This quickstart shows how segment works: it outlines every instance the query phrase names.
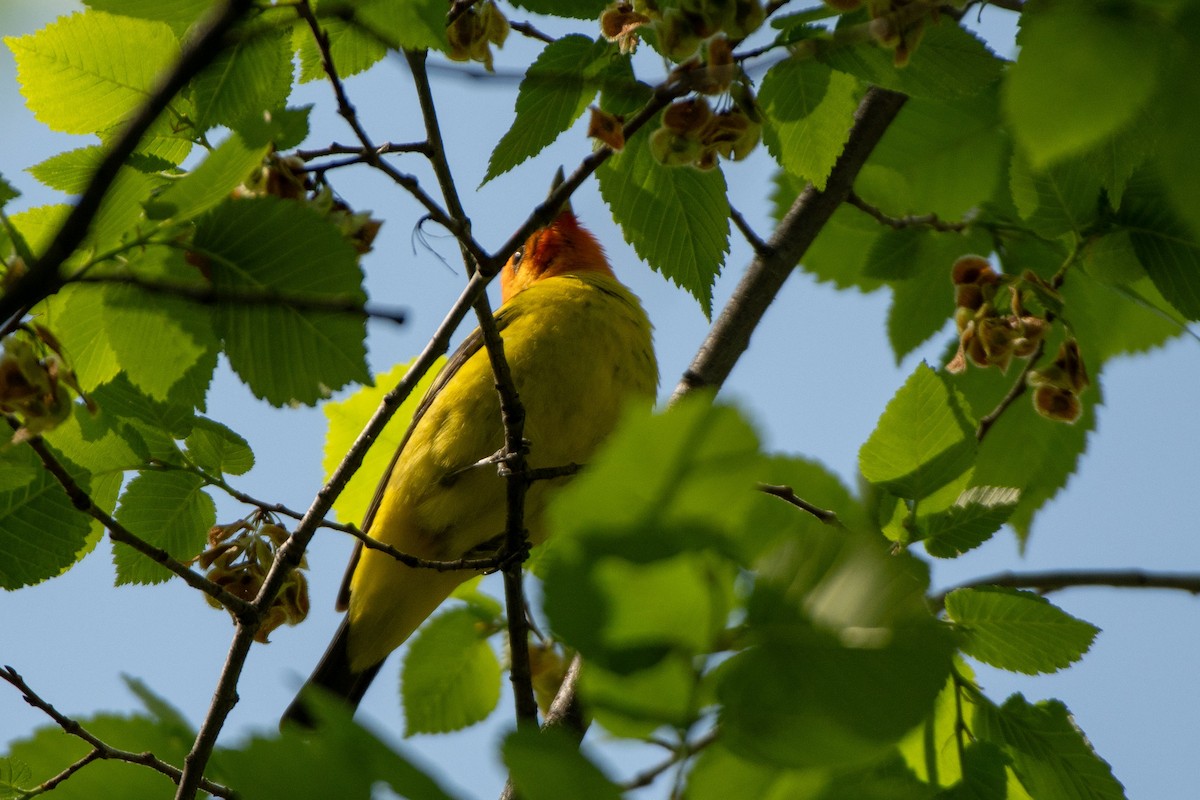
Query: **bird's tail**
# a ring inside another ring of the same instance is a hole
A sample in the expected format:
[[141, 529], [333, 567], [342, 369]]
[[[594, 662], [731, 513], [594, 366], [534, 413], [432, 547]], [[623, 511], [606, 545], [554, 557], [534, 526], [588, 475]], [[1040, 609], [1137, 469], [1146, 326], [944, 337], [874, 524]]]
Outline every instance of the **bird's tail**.
[[296, 724], [308, 728], [314, 727], [316, 721], [305, 701], [305, 695], [310, 691], [310, 687], [318, 687], [344, 700], [350, 709], [357, 708], [370, 684], [382, 666], [381, 662], [359, 672], [351, 671], [348, 644], [349, 640], [348, 622], [344, 619], [323, 657], [312, 674], [283, 715], [280, 725]]

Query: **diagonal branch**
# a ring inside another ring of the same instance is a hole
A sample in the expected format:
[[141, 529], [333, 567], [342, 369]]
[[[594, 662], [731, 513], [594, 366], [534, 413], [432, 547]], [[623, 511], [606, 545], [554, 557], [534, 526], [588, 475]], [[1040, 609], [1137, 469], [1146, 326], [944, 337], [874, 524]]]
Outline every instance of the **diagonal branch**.
[[[57, 480], [76, 508], [101, 523], [107, 530], [112, 541], [126, 544], [170, 571], [182, 579], [189, 585], [207, 594], [240, 619], [251, 619], [257, 614], [252, 605], [234, 595], [190, 569], [161, 548], [156, 547], [130, 531], [95, 503], [87, 492], [78, 484], [52, 452], [41, 437], [33, 437], [26, 442], [38, 456], [46, 470]], [[15, 430], [19, 425], [14, 419], [6, 416], [6, 421]]]
[[[179, 768], [161, 760], [149, 752], [136, 753], [113, 747], [91, 733], [77, 721], [66, 716], [32, 690], [20, 675], [10, 666], [0, 667], [0, 678], [13, 686], [20, 692], [27, 703], [45, 713], [65, 732], [82, 740], [93, 748], [89, 753], [46, 782], [31, 794], [39, 794], [54, 788], [93, 760], [117, 760], [145, 766], [163, 774], [178, 784], [183, 774]], [[213, 796], [233, 799], [234, 793], [225, 787], [203, 778], [200, 787]]]
[[907, 98], [903, 95], [873, 86], [859, 105], [849, 139], [822, 192], [810, 184], [800, 193], [766, 245], [766, 252], [756, 255], [735, 291], [675, 389], [671, 403], [696, 390], [708, 387], [719, 389], [748, 345], [752, 334], [796, 265], [837, 208], [846, 200], [857, 174]]
[[226, 36], [233, 27], [255, 4], [250, 0], [227, 0], [185, 48], [178, 62], [114, 142], [98, 166], [83, 193], [43, 254], [22, 278], [0, 297], [0, 319], [6, 332], [30, 307], [62, 288], [63, 280], [59, 272], [61, 265], [83, 241], [104, 197], [115, 179], [121, 166], [133, 152], [146, 132], [180, 90], [224, 50]]

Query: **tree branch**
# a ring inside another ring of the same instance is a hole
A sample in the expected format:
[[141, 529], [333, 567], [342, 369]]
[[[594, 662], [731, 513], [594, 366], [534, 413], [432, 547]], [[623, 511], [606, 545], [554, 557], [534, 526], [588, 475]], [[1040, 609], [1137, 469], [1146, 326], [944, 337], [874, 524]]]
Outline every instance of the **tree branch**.
[[1186, 573], [1152, 572], [1140, 570], [1069, 570], [1022, 573], [1003, 572], [966, 582], [931, 596], [930, 601], [936, 612], [944, 611], [946, 595], [958, 589], [997, 586], [1011, 588], [1033, 589], [1043, 594], [1076, 587], [1101, 587], [1181, 590], [1196, 595], [1200, 595], [1200, 573]]
[[175, 297], [203, 305], [288, 306], [300, 311], [323, 312], [350, 315], [361, 318], [374, 318], [404, 325], [406, 318], [404, 311], [369, 307], [361, 300], [356, 298], [322, 295], [294, 295], [269, 288], [228, 290], [202, 284], [149, 281], [134, 275], [84, 276], [69, 279], [68, 283], [114, 284], [132, 287], [148, 293]]
[[[529, 631], [523, 587], [523, 564], [528, 548], [528, 537], [525, 525], [525, 498], [529, 486], [524, 435], [525, 410], [520, 400], [504, 351], [504, 345], [485, 294], [481, 295], [475, 305], [476, 316], [495, 380], [505, 438], [501, 470], [506, 479], [506, 520], [502, 562], [510, 649], [510, 681], [512, 685], [518, 723], [536, 725], [537, 713], [528, 648]], [[406, 57], [413, 76], [431, 150], [429, 157], [450, 214], [464, 230], [470, 230], [470, 221], [463, 209], [447, 159], [425, 63], [425, 51], [406, 51]], [[462, 254], [468, 274], [475, 274], [479, 269], [464, 244]]]
[[179, 91], [223, 50], [227, 33], [254, 4], [251, 0], [227, 0], [185, 48], [178, 62], [114, 142], [98, 166], [83, 193], [36, 264], [29, 265], [29, 271], [0, 297], [0, 320], [5, 321], [2, 330], [7, 331], [34, 305], [60, 289], [64, 283], [58, 269], [83, 241], [103, 199], [123, 164], [134, 151], [145, 133]]
[[757, 255], [673, 393], [672, 403], [695, 390], [707, 387], [720, 388], [740, 356], [748, 347], [751, 335], [790, 274], [835, 210], [846, 198], [861, 167], [906, 100], [904, 95], [872, 86], [859, 105], [849, 139], [830, 175], [824, 192], [810, 184], [802, 191], [767, 243], [766, 253]]
[[[45, 713], [65, 732], [82, 740], [93, 748], [91, 752], [45, 783], [34, 794], [48, 791], [94, 760], [119, 760], [148, 767], [164, 775], [179, 785], [183, 774], [180, 769], [161, 760], [149, 752], [136, 753], [112, 747], [89, 732], [77, 721], [64, 715], [34, 692], [12, 666], [4, 666], [0, 671], [0, 678], [12, 685], [20, 692], [27, 703]], [[200, 783], [200, 788], [212, 795], [232, 800], [234, 793], [227, 788], [203, 778]]]

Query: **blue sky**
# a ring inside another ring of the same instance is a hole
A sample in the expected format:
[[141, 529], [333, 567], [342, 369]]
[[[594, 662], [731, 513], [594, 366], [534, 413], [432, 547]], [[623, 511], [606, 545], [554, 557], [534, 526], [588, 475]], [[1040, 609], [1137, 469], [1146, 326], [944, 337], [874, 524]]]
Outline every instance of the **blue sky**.
[[[934, 563], [934, 585], [942, 587], [996, 571], [1099, 567], [1187, 570], [1200, 566], [1200, 529], [1195, 512], [1200, 424], [1194, 401], [1200, 390], [1200, 345], [1183, 338], [1145, 358], [1117, 360], [1104, 373], [1105, 404], [1078, 474], [1040, 516], [1024, 555], [1008, 531], [961, 560]], [[107, 541], [68, 574], [35, 587], [0, 594], [0, 663], [13, 665], [43, 696], [69, 715], [138, 707], [119, 676], [132, 674], [169, 699], [197, 724], [204, 716], [232, 631], [227, 618], [181, 584], [115, 589]], [[1092, 650], [1076, 667], [1054, 676], [1025, 677], [979, 668], [978, 677], [995, 700], [1020, 691], [1029, 699], [1062, 698], [1133, 798], [1189, 797], [1200, 782], [1200, 693], [1195, 690], [1194, 664], [1200, 661], [1200, 600], [1180, 593], [1081, 588], [1058, 594], [1055, 603], [1104, 629]], [[937, 362], [948, 331], [896, 366], [885, 338], [886, 293], [839, 293], [797, 272], [772, 308], [723, 392], [752, 418], [770, 448], [820, 459], [853, 486], [857, 453], [890, 396], [922, 358]], [[455, 244], [432, 229], [425, 238], [444, 262], [418, 242], [413, 228], [421, 209], [383, 177], [364, 169], [334, 175], [335, 187], [358, 209], [372, 209], [387, 222], [365, 264], [373, 300], [410, 309], [410, 324], [399, 330], [383, 322], [370, 326], [371, 364], [378, 372], [417, 353], [464, 284]], [[477, 190], [491, 147], [511, 123], [515, 80], [465, 80], [453, 67], [432, 72], [448, 150], [478, 240], [492, 248], [505, 240], [544, 193], [556, 166], [576, 164], [591, 148], [579, 128], [517, 171]], [[301, 628], [279, 630], [250, 659], [224, 741], [272, 726], [322, 651], [338, 621], [331, 605], [351, 545], [339, 534], [322, 532], [310, 552], [313, 615]], [[304, 509], [320, 485], [324, 416], [316, 409], [275, 410], [257, 402], [223, 366], [210, 393], [210, 413], [250, 438], [258, 464], [239, 486], [254, 495]], [[590, 182], [574, 198], [576, 213], [603, 241], [618, 274], [642, 297], [654, 322], [665, 395], [690, 360], [709, 326], [695, 302], [637, 260]], [[17, 208], [60, 201], [22, 170], [53, 154], [91, 141], [48, 132], [22, 107], [10, 52], [0, 49], [0, 107], [6, 111], [0, 173], [25, 193]], [[405, 752], [444, 769], [448, 784], [476, 797], [495, 797], [503, 778], [491, 746], [498, 730], [510, 725], [511, 710], [504, 706], [483, 725], [461, 734], [417, 737], [399, 743]], [[392, 57], [346, 85], [367, 129], [379, 141], [412, 141], [422, 137], [404, 60]], [[769, 160], [761, 155], [726, 170], [735, 204], [762, 234], [768, 231]], [[394, 742], [402, 730], [393, 658], [367, 697], [360, 717]], [[317, 103], [309, 146], [354, 138], [332, 111], [331, 90], [318, 82], [297, 89], [291, 104]], [[79, 6], [66, 0], [10, 3], [0, 8], [0, 34], [22, 35]], [[0, 684], [0, 744], [21, 737], [47, 720]], [[1012, 56], [1013, 14], [987, 7], [981, 27], [1000, 55]], [[735, 234], [725, 273], [716, 286], [716, 308], [729, 296], [750, 254]], [[538, 47], [514, 35], [496, 60], [501, 72], [527, 62]], [[635, 768], [618, 751], [601, 756], [617, 775]], [[219, 499], [219, 519], [235, 519], [247, 510]], [[399, 166], [425, 177], [417, 156], [406, 156]]]

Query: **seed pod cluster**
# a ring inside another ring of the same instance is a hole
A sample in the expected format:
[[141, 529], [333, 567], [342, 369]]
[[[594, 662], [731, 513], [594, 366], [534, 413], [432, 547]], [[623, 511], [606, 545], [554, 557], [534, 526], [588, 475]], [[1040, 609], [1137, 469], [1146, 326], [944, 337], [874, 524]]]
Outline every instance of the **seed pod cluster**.
[[95, 407], [81, 389], [74, 373], [68, 366], [60, 344], [51, 332], [41, 325], [34, 323], [20, 329], [4, 339], [0, 353], [0, 412], [18, 416], [22, 424], [13, 436], [12, 442], [22, 442], [55, 428], [70, 416], [73, 406], [72, 390], [85, 400], [90, 411]]
[[[205, 572], [207, 578], [236, 597], [251, 602], [260, 590], [277, 552], [290, 535], [271, 516], [263, 512], [256, 512], [248, 518], [224, 525], [215, 525], [208, 533], [209, 548], [194, 559]], [[256, 642], [267, 643], [269, 634], [283, 624], [294, 625], [304, 620], [309, 610], [307, 579], [301, 570], [308, 567], [303, 558], [299, 568], [291, 571], [268, 609], [255, 635]], [[217, 608], [223, 607], [214, 599], [206, 594], [209, 604]]]
[[[952, 268], [956, 307], [955, 319], [959, 335], [959, 350], [946, 368], [950, 373], [961, 373], [970, 364], [983, 368], [994, 366], [1005, 373], [1013, 358], [1030, 358], [1038, 353], [1051, 327], [1051, 314], [1030, 314], [1022, 300], [1022, 287], [1044, 300], [1056, 298], [1057, 292], [1044, 281], [1028, 271], [1018, 279], [997, 273], [985, 258], [975, 255], [967, 255], [957, 259]], [[1076, 342], [1067, 338], [1050, 368], [1030, 372], [1027, 381], [1034, 389], [1034, 406], [1038, 413], [1052, 420], [1074, 422], [1082, 411], [1078, 396], [1088, 385], [1086, 370]], [[1008, 303], [1002, 311], [999, 304], [1007, 297]]]
[[344, 202], [336, 197], [328, 183], [317, 186], [306, 174], [304, 161], [294, 156], [283, 156], [276, 153], [269, 153], [260, 167], [230, 194], [234, 199], [265, 196], [273, 196], [306, 204], [336, 224], [342, 234], [360, 255], [369, 252], [382, 223], [372, 217], [369, 211], [355, 212]]
[[[705, 97], [697, 96], [677, 100], [664, 110], [660, 127], [652, 133], [649, 144], [653, 155], [661, 163], [667, 166], [689, 165], [702, 170], [709, 170], [717, 167], [718, 157], [736, 161], [746, 158], [758, 144], [761, 138], [761, 119], [748, 88], [742, 87], [744, 91], [734, 94], [735, 100], [729, 107], [718, 112], [713, 110]], [[738, 93], [743, 98], [742, 102], [737, 102]]]
[[1030, 372], [1026, 383], [1033, 388], [1033, 404], [1037, 412], [1048, 419], [1072, 423], [1078, 420], [1082, 413], [1082, 407], [1079, 396], [1090, 383], [1077, 343], [1074, 339], [1067, 339], [1061, 346], [1053, 363], [1047, 368]]
[[840, 12], [854, 11], [865, 5], [871, 20], [867, 28], [872, 36], [881, 46], [894, 50], [894, 64], [898, 67], [906, 66], [918, 45], [928, 22], [937, 22], [939, 5], [928, 0], [825, 0], [826, 5]]
[[471, 6], [451, 23], [447, 30], [449, 47], [447, 57], [457, 62], [476, 61], [482, 63], [489, 72], [493, 71], [493, 60], [491, 45], [502, 47], [508, 35], [510, 28], [508, 20], [491, 0], [485, 0]]

